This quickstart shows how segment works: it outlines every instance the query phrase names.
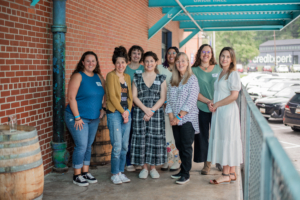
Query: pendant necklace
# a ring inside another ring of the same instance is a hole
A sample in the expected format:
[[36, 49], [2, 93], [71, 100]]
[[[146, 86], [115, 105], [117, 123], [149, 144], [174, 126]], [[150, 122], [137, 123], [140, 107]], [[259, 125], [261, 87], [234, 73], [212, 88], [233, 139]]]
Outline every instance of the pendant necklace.
[[205, 70], [206, 72], [209, 66], [207, 67], [202, 66]]

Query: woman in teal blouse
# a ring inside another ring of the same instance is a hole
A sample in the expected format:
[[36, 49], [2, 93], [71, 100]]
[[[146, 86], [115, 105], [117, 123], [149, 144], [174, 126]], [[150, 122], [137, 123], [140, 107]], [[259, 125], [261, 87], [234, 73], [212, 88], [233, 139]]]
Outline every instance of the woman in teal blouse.
[[196, 60], [192, 67], [192, 71], [196, 76], [198, 80], [200, 90], [198, 96], [197, 106], [199, 110], [199, 120], [200, 134], [195, 134], [194, 149], [194, 162], [200, 163], [205, 162], [202, 171], [201, 169], [201, 174], [205, 175], [209, 174], [211, 162], [207, 162], [209, 131], [211, 120], [212, 114], [209, 110], [208, 104], [212, 103], [214, 91], [214, 83], [218, 75], [222, 70], [217, 64], [215, 59], [213, 50], [211, 46], [207, 44], [203, 44], [199, 49], [196, 56]]

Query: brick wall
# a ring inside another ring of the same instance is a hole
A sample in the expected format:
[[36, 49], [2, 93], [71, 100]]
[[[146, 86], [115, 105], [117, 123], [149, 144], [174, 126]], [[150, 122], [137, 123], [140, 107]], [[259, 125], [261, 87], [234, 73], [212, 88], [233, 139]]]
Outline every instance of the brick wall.
[[[52, 170], [52, 151], [50, 145], [53, 133], [52, 128], [52, 35], [51, 31], [52, 19], [52, 0], [41, 0], [34, 8], [30, 7], [30, 0], [0, 0], [0, 46], [1, 50], [0, 57], [0, 123], [6, 123], [8, 115], [17, 113], [18, 123], [36, 127], [39, 137], [45, 170], [45, 175]], [[160, 8], [148, 8], [148, 0], [142, 0], [138, 1], [130, 0], [123, 1], [119, 0], [68, 0], [66, 12], [67, 29], [66, 38], [66, 93], [70, 76], [82, 54], [88, 50], [94, 51], [99, 57], [101, 70], [104, 76], [113, 69], [111, 58], [115, 46], [124, 45], [128, 50], [134, 43], [142, 46], [146, 51], [153, 50], [161, 59], [161, 31], [148, 41], [148, 29], [153, 25], [163, 16]], [[183, 35], [183, 31], [179, 29], [179, 22], [171, 22], [165, 28], [172, 32], [173, 38], [172, 44], [178, 47]], [[71, 142], [70, 138], [67, 133], [67, 141]]]

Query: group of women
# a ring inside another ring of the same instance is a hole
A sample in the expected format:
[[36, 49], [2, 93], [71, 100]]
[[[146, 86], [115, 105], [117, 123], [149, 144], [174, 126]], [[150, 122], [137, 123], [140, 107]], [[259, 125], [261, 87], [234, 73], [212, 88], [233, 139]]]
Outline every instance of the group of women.
[[146, 179], [150, 173], [151, 178], [158, 179], [160, 175], [155, 166], [162, 166], [160, 170], [181, 171], [171, 176], [179, 184], [186, 184], [190, 179], [190, 171], [192, 166], [193, 142], [194, 144], [194, 162], [205, 162], [201, 174], [205, 175], [209, 173], [211, 164], [215, 164], [224, 171], [218, 179], [209, 181], [213, 184], [222, 184], [232, 182], [236, 180], [235, 166], [239, 166], [242, 162], [242, 153], [238, 108], [236, 102], [241, 85], [238, 73], [236, 71], [236, 60], [234, 50], [229, 47], [222, 48], [219, 58], [219, 66], [215, 60], [213, 50], [210, 45], [205, 44], [200, 47], [197, 54], [195, 63], [191, 66], [187, 55], [179, 51], [177, 47], [171, 47], [167, 50], [164, 63], [158, 66], [158, 56], [152, 50], [145, 53], [140, 46], [135, 45], [130, 48], [128, 54], [125, 48], [121, 46], [115, 48], [112, 58], [115, 69], [107, 74], [105, 82], [101, 74], [98, 58], [96, 54], [90, 51], [84, 53], [71, 77], [68, 89], [68, 99], [69, 103], [65, 111], [65, 122], [75, 142], [73, 157], [73, 166], [74, 170], [73, 183], [82, 186], [86, 186], [90, 183], [96, 183], [97, 179], [89, 172], [89, 167], [91, 155], [91, 146], [94, 140], [99, 121], [106, 113], [112, 147], [111, 160], [111, 180], [115, 185], [131, 181], [124, 173], [125, 165], [128, 172], [141, 168], [139, 178]]

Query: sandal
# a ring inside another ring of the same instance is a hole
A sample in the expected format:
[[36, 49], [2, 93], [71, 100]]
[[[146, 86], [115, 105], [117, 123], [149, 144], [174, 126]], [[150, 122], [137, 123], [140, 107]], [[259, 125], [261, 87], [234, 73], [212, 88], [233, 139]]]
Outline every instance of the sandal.
[[215, 180], [210, 180], [210, 182], [208, 183], [216, 185], [219, 184], [229, 184], [231, 181], [230, 176], [231, 175], [222, 173], [222, 176], [228, 176], [230, 180], [228, 181], [218, 182], [214, 179]]
[[230, 175], [234, 175], [235, 178], [230, 180], [232, 181], [230, 182], [235, 182], [236, 181], [236, 177], [237, 177], [235, 172], [231, 173], [230, 174]]

